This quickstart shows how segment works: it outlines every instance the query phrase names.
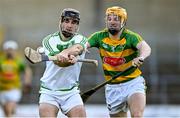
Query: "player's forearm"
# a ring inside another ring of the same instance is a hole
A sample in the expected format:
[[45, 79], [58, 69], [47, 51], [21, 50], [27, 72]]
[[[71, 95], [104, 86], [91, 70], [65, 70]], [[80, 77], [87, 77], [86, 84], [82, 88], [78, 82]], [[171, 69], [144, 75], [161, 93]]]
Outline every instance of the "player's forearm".
[[84, 49], [83, 46], [80, 45], [80, 44], [76, 44], [64, 50], [58, 54], [56, 55], [58, 62], [59, 60], [62, 64], [63, 63], [71, 62], [72, 59], [70, 57], [74, 56], [75, 57], [81, 54]]
[[62, 51], [62, 53], [67, 53], [65, 54], [77, 56], [81, 54], [82, 53], [84, 49], [82, 45], [78, 44], [77, 44], [75, 45], [74, 45]]
[[137, 47], [139, 51], [139, 57], [143, 57], [143, 59], [146, 59], [149, 55], [150, 57], [151, 51], [151, 49], [149, 45], [144, 41], [140, 42], [137, 46]]

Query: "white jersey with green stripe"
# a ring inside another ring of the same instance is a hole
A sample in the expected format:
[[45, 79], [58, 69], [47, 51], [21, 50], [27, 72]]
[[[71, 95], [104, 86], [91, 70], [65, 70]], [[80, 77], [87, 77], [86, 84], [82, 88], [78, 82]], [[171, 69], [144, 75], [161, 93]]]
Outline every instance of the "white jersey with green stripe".
[[[45, 90], [60, 91], [67, 91], [72, 89], [77, 86], [78, 86], [80, 72], [82, 64], [81, 62], [78, 62], [71, 66], [65, 67], [60, 67], [56, 65], [55, 65], [53, 61], [47, 61], [46, 64], [46, 68], [42, 78], [41, 79], [41, 86], [40, 93], [47, 91]], [[45, 54], [48, 55], [52, 55], [50, 56], [57, 54], [63, 50], [75, 44], [81, 44], [85, 49], [86, 47], [87, 38], [79, 34], [77, 34], [68, 41], [62, 41], [58, 31], [55, 33], [50, 35], [44, 38], [42, 43], [45, 50]], [[85, 56], [85, 51], [77, 58], [79, 58], [83, 59]]]

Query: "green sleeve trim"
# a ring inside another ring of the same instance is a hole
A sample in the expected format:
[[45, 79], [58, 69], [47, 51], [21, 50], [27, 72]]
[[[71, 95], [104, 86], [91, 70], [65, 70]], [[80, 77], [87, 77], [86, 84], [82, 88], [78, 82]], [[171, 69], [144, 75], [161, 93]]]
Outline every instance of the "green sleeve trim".
[[49, 35], [43, 39], [43, 43], [45, 47], [50, 53], [54, 53], [53, 48], [50, 46], [49, 41], [49, 40], [52, 36], [53, 35]]
[[83, 37], [83, 39], [79, 44], [83, 47], [83, 51], [84, 50], [86, 46], [85, 46], [87, 42], [87, 38]]
[[87, 41], [87, 40], [84, 36], [83, 39], [80, 43], [85, 45]]

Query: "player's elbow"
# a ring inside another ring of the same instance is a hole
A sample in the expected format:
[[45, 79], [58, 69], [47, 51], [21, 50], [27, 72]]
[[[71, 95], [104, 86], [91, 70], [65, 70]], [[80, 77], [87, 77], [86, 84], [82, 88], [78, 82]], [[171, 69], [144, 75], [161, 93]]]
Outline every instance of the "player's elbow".
[[146, 47], [146, 51], [148, 56], [150, 56], [151, 52], [151, 48], [147, 43]]

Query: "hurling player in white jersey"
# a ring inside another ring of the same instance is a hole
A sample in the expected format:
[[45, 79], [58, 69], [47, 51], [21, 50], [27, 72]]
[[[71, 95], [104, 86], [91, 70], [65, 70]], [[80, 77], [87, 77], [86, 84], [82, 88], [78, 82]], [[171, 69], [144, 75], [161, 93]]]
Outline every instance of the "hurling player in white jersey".
[[59, 110], [61, 110], [63, 114], [64, 114], [69, 117], [86, 117], [86, 113], [85, 110], [80, 94], [79, 95], [80, 92], [78, 87], [79, 83], [79, 76], [82, 63], [76, 63], [76, 59], [79, 58], [84, 58], [85, 54], [86, 45], [85, 45], [87, 41], [86, 37], [77, 33], [79, 27], [80, 15], [79, 11], [69, 8], [67, 8], [62, 11], [59, 23], [59, 31], [55, 32], [56, 33], [51, 34], [44, 38], [42, 44], [46, 55], [57, 56], [58, 60], [59, 61], [50, 61], [46, 62], [46, 68], [42, 78], [41, 79], [40, 95], [39, 102], [39, 107], [40, 117], [57, 117]]

